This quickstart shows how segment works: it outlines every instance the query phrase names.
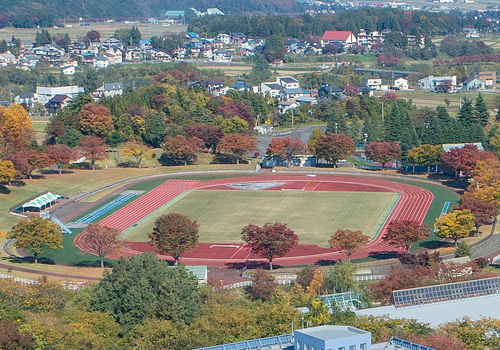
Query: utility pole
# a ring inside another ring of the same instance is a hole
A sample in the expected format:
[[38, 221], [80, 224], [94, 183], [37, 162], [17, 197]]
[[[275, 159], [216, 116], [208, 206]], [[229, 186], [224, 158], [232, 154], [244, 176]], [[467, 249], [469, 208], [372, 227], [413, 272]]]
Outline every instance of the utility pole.
[[384, 124], [384, 101], [382, 98], [382, 121]]
[[293, 108], [291, 109], [292, 121], [292, 129], [294, 126], [294, 115]]

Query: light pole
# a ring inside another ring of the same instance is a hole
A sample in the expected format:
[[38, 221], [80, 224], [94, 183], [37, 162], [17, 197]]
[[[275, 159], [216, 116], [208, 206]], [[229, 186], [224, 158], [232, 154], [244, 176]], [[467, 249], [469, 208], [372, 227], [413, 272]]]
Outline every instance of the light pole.
[[338, 127], [338, 123], [335, 123], [335, 132], [337, 135], [338, 131], [337, 133]]

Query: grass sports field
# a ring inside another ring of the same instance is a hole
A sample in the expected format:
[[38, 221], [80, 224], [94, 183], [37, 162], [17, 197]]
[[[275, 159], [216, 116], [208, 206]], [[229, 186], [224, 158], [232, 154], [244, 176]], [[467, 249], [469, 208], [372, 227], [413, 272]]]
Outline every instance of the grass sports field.
[[314, 244], [325, 247], [330, 236], [338, 228], [357, 230], [374, 237], [397, 201], [398, 194], [389, 192], [333, 192], [287, 191], [199, 190], [195, 190], [177, 199], [145, 218], [135, 226], [123, 232], [129, 241], [148, 241], [147, 232], [151, 232], [155, 217], [162, 212], [178, 212], [197, 220], [200, 224], [200, 242], [219, 243], [241, 242], [241, 229], [250, 223], [261, 225], [267, 222], [286, 222], [299, 237], [301, 244]]

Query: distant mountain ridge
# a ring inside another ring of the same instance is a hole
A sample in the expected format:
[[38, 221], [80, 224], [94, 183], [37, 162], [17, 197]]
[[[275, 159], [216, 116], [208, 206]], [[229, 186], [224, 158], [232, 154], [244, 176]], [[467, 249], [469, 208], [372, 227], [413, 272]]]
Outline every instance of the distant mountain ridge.
[[60, 19], [97, 18], [108, 18], [119, 19], [147, 17], [162, 18], [166, 10], [187, 10], [192, 7], [202, 11], [215, 7], [227, 14], [272, 14], [295, 13], [303, 11], [303, 5], [293, 0], [161, 0], [3, 0], [0, 9], [0, 27], [8, 26], [21, 27], [33, 27], [37, 26], [46, 27], [56, 25]]

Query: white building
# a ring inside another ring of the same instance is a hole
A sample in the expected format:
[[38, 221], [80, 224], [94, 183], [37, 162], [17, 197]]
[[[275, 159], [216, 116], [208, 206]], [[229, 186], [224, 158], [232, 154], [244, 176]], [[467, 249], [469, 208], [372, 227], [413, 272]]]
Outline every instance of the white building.
[[122, 82], [118, 82], [120, 83], [110, 83], [104, 84], [100, 87], [97, 89], [97, 93], [96, 93], [99, 98], [103, 96], [108, 97], [112, 97], [118, 95], [123, 95], [123, 86]]
[[450, 91], [454, 91], [456, 87], [456, 76], [443, 76], [439, 77], [433, 76], [429, 76], [418, 80], [418, 88], [427, 91], [434, 91], [432, 92], [440, 91], [440, 86], [446, 84], [450, 84]]
[[109, 67], [110, 63], [107, 59], [107, 58], [100, 56], [96, 57], [94, 57], [93, 62], [93, 64], [94, 68], [99, 69], [105, 68]]
[[71, 65], [67, 66], [62, 66], [61, 69], [62, 74], [67, 75], [74, 75], [76, 71], [75, 66]]
[[409, 89], [408, 80], [401, 77], [396, 79], [393, 82], [392, 88], [396, 90], [407, 90]]
[[218, 34], [217, 39], [218, 40], [222, 42], [223, 44], [228, 45], [230, 44], [231, 36], [227, 34], [221, 33], [222, 34]]
[[55, 96], [58, 95], [65, 95], [73, 99], [77, 97], [79, 93], [84, 93], [84, 88], [77, 86], [64, 86], [62, 87], [37, 87], [36, 94], [38, 95], [40, 103], [45, 104]]
[[298, 88], [300, 87], [300, 85], [299, 81], [291, 77], [287, 76], [283, 77], [278, 77], [276, 80], [276, 82], [282, 86], [287, 89]]
[[354, 327], [346, 326], [323, 325], [316, 327], [302, 329], [294, 331], [294, 350], [301, 350], [328, 349], [337, 350], [371, 350], [371, 333]]
[[367, 79], [365, 82], [365, 86], [371, 89], [378, 91], [385, 91], [389, 90], [389, 85], [384, 82], [381, 78], [373, 78], [371, 79]]

